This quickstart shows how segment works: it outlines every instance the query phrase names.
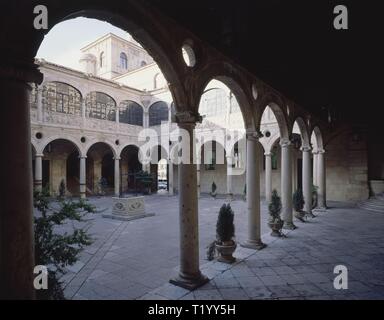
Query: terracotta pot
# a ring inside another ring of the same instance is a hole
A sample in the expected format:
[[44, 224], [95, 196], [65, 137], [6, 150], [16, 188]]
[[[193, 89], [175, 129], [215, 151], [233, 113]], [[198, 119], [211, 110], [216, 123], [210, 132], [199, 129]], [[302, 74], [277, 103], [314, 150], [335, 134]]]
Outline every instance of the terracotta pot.
[[271, 228], [272, 232], [271, 231], [271, 236], [276, 237], [282, 237], [281, 230], [283, 226], [283, 222], [284, 221], [280, 220], [276, 222], [268, 222], [268, 226]]
[[218, 261], [226, 263], [232, 263], [236, 261], [236, 260], [237, 259], [232, 256], [237, 246], [236, 242], [235, 241], [231, 241], [229, 242], [220, 244], [218, 243], [215, 244], [217, 251], [219, 254]]

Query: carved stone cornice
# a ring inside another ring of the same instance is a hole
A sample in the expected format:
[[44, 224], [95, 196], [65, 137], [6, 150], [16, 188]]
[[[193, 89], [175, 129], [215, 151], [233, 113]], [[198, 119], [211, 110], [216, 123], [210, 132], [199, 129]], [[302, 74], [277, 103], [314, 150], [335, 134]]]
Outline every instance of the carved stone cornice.
[[199, 113], [195, 113], [191, 111], [180, 111], [182, 112], [178, 112], [174, 115], [172, 120], [178, 124], [179, 125], [184, 125], [200, 123], [202, 122], [202, 117]]
[[41, 84], [43, 80], [43, 75], [38, 69], [38, 65], [32, 63], [28, 63], [21, 61], [10, 61], [5, 60], [0, 63], [0, 78], [2, 79], [18, 81], [26, 84], [29, 83], [34, 83]]

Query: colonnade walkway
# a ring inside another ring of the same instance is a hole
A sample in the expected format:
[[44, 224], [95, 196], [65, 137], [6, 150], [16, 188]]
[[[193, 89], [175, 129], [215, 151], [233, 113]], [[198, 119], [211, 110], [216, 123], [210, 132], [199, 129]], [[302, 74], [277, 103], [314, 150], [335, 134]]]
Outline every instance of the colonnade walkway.
[[[267, 244], [266, 248], [260, 251], [255, 251], [238, 246], [235, 252], [237, 263], [230, 265], [205, 259], [206, 247], [215, 237], [215, 229], [218, 210], [225, 199], [199, 198], [199, 209], [200, 267], [203, 273], [211, 279], [209, 283], [192, 292], [168, 283], [169, 279], [177, 275], [179, 268], [179, 235], [178, 196], [154, 195], [145, 197], [147, 212], [154, 212], [156, 216], [125, 222], [104, 218], [98, 212], [92, 216], [90, 231], [95, 239], [94, 243], [86, 248], [77, 264], [69, 268], [69, 272], [62, 279], [66, 284], [65, 294], [68, 299], [384, 299], [384, 243], [382, 239], [382, 226], [384, 222], [384, 214], [376, 213], [357, 208], [353, 204], [328, 202], [329, 209], [304, 223], [295, 220], [298, 229], [291, 231], [285, 230], [286, 238], [274, 238], [269, 236], [270, 231], [267, 225], [267, 205], [263, 202], [261, 208], [263, 242]], [[246, 202], [238, 199], [231, 203], [235, 213], [236, 240], [239, 244], [247, 238]], [[348, 290], [336, 290], [333, 285], [336, 276], [333, 272], [336, 265], [345, 265], [348, 270]], [[100, 209], [110, 209], [112, 202], [110, 198], [93, 198], [89, 200]]]

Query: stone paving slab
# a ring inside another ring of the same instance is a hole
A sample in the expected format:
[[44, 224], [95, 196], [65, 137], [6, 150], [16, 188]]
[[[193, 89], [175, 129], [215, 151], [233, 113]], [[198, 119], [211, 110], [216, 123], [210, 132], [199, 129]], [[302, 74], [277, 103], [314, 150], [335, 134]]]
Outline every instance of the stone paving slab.
[[[180, 288], [168, 283], [169, 279], [177, 274], [179, 259], [179, 237], [177, 203], [177, 197], [152, 195], [145, 198], [147, 210], [157, 213], [152, 217], [126, 222], [104, 218], [99, 214], [95, 214], [90, 229], [96, 241], [84, 251], [80, 260], [65, 277], [65, 294], [70, 299], [185, 299], [189, 300], [230, 299], [309, 299], [313, 300], [334, 299], [384, 299], [384, 243], [382, 239], [382, 231], [384, 224], [384, 215], [378, 214], [353, 207], [349, 204], [334, 203], [326, 212], [320, 212], [317, 217], [304, 223], [297, 222], [298, 229], [291, 231], [285, 231], [286, 238], [277, 238], [271, 237], [266, 223], [268, 218], [266, 205], [262, 202], [262, 238], [267, 247], [259, 252], [237, 246], [235, 254], [237, 262], [231, 265], [205, 260], [205, 251], [207, 246], [215, 237], [215, 228], [218, 211], [224, 200], [204, 198], [199, 199], [199, 225], [201, 270], [211, 281], [193, 292]], [[236, 240], [240, 243], [246, 239], [247, 234], [246, 203], [241, 200], [236, 200], [231, 203], [235, 212]], [[348, 267], [349, 285], [348, 290], [336, 290], [333, 286], [333, 269], [338, 263]], [[89, 200], [102, 211], [113, 203], [109, 198], [96, 198]]]

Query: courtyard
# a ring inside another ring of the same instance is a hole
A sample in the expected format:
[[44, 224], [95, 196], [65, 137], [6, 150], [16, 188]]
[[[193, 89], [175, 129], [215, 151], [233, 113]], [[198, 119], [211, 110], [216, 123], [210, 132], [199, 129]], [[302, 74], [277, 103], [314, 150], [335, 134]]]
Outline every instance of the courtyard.
[[[177, 275], [179, 268], [179, 234], [178, 197], [158, 194], [145, 197], [146, 212], [155, 213], [155, 216], [129, 221], [121, 221], [102, 217], [102, 213], [109, 213], [113, 201], [108, 197], [93, 197], [88, 200], [97, 207], [97, 212], [91, 216], [89, 231], [94, 240], [93, 244], [84, 250], [79, 261], [69, 268], [68, 272], [63, 278], [65, 285], [65, 294], [68, 299], [186, 299], [190, 300], [217, 299], [383, 299], [384, 295], [384, 244], [382, 240], [382, 225], [384, 221], [384, 215], [357, 208], [353, 203], [329, 202], [327, 211], [316, 213], [317, 217], [304, 222], [295, 221], [298, 229], [291, 231], [285, 230], [286, 238], [272, 238], [267, 223], [268, 216], [266, 203], [261, 202], [261, 230], [263, 242], [268, 246], [259, 252], [243, 248], [239, 245], [234, 253], [238, 261], [231, 265], [205, 259], [206, 248], [215, 238], [216, 219], [220, 206], [227, 200], [201, 196], [199, 200], [199, 227], [200, 265], [201, 271], [212, 281], [192, 292], [170, 284], [168, 280]], [[236, 239], [238, 244], [246, 240], [247, 230], [247, 209], [245, 201], [239, 199], [231, 202], [235, 215]], [[345, 265], [348, 269], [348, 290], [335, 290], [332, 282], [336, 276], [333, 272], [335, 265]]]

